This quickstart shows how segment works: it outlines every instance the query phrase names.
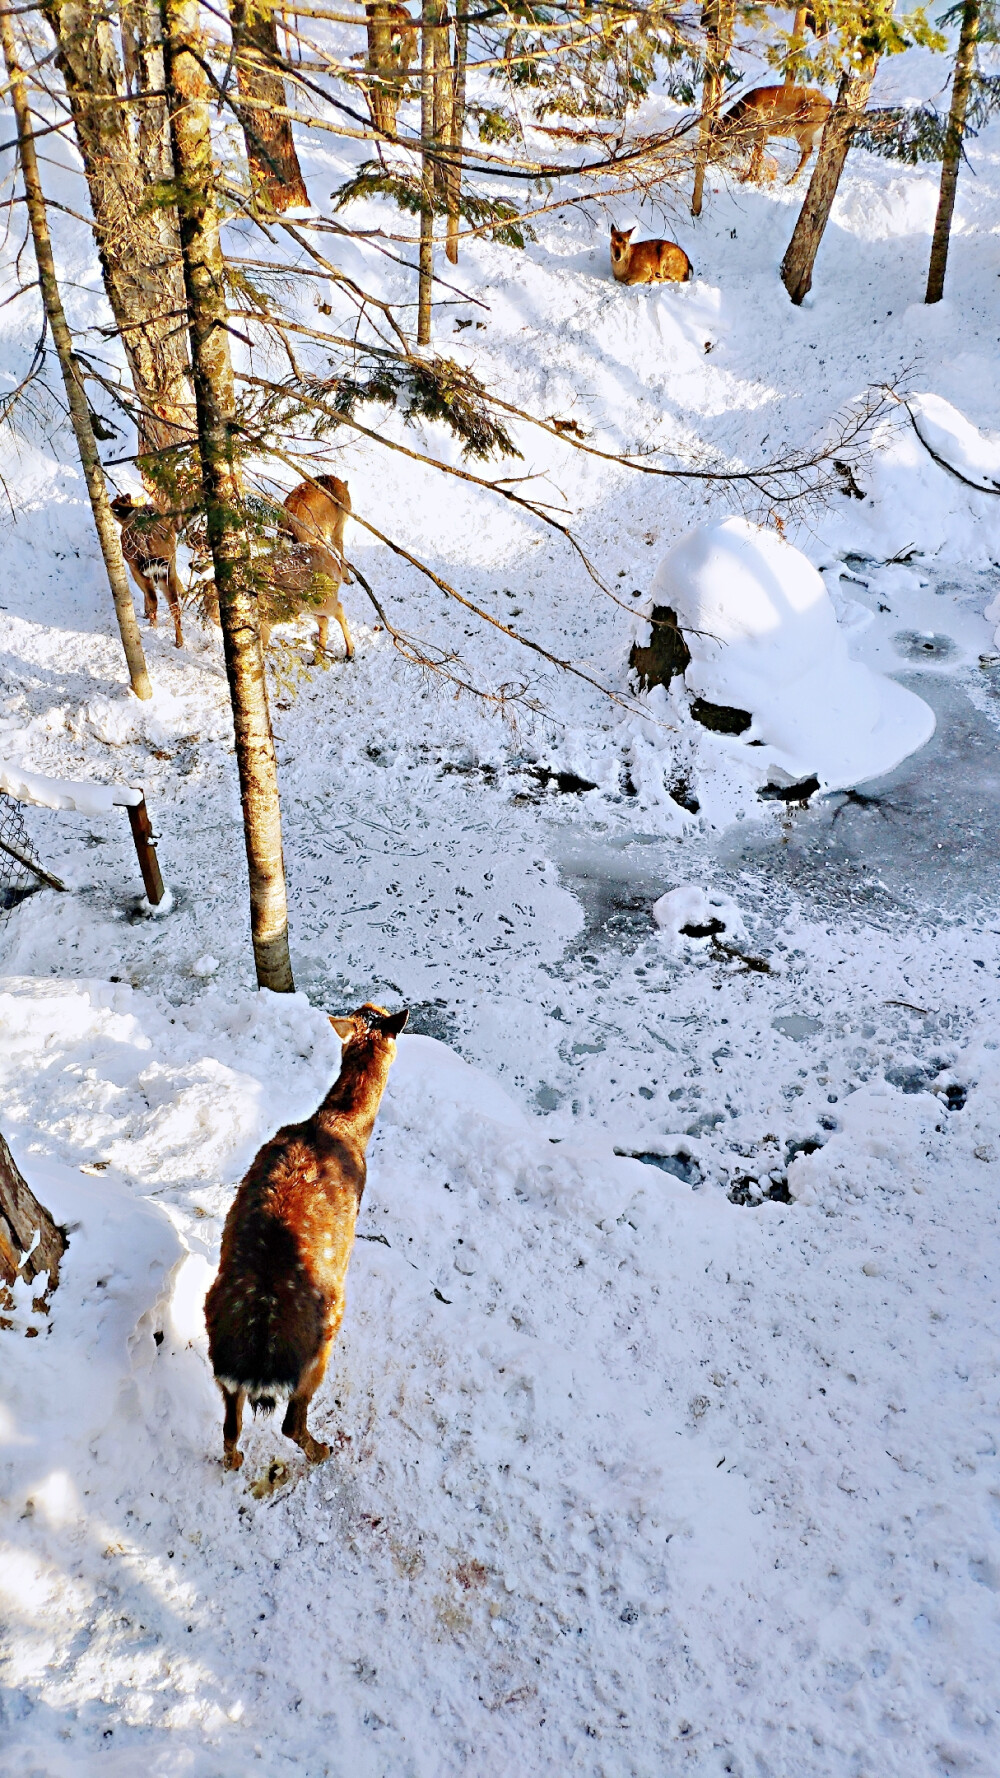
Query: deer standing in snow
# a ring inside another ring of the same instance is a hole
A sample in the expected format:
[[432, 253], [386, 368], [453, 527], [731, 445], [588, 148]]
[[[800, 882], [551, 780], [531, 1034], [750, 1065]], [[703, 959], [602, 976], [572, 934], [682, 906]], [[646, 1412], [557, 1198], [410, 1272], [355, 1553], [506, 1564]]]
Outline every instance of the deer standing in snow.
[[180, 605], [181, 587], [176, 565], [177, 534], [173, 521], [163, 515], [150, 503], [137, 502], [126, 492], [110, 502], [112, 510], [121, 527], [122, 552], [133, 578], [144, 596], [145, 616], [151, 627], [157, 627], [158, 591], [164, 592], [174, 625], [176, 647], [183, 647]]
[[613, 274], [617, 282], [629, 285], [674, 281], [681, 282], [690, 280], [692, 273], [691, 263], [686, 253], [674, 243], [664, 240], [645, 241], [633, 245], [631, 239], [634, 229], [623, 231], [611, 226], [611, 258]]
[[294, 541], [290, 549], [275, 551], [269, 576], [277, 597], [273, 610], [262, 613], [262, 639], [266, 647], [272, 623], [283, 620], [277, 613], [287, 608], [290, 616], [301, 610], [316, 616], [318, 624], [318, 648], [326, 653], [330, 618], [336, 619], [343, 635], [346, 659], [353, 659], [354, 647], [339, 595], [341, 585], [352, 581], [344, 553], [344, 529], [352, 508], [347, 482], [328, 474], [299, 484], [285, 499], [286, 527]]
[[831, 110], [831, 101], [813, 88], [791, 85], [776, 85], [756, 88], [738, 100], [720, 121], [713, 134], [712, 159], [726, 159], [748, 147], [751, 151], [748, 169], [742, 176], [744, 182], [760, 180], [766, 142], [773, 137], [793, 137], [800, 150], [800, 160], [787, 183], [795, 183], [813, 151], [817, 148]]
[[307, 1428], [307, 1407], [323, 1378], [344, 1310], [345, 1281], [366, 1174], [366, 1151], [407, 1011], [392, 1014], [368, 1003], [347, 1017], [330, 1019], [344, 1043], [339, 1074], [315, 1114], [301, 1123], [283, 1127], [259, 1152], [238, 1189], [224, 1226], [219, 1270], [205, 1300], [210, 1360], [224, 1400], [224, 1468], [238, 1470], [244, 1461], [238, 1447], [245, 1401], [268, 1413], [280, 1401], [287, 1403], [281, 1430], [316, 1464], [329, 1456], [330, 1447], [315, 1440]]
[[[321, 476], [297, 485], [271, 516], [272, 524], [276, 518], [281, 537], [265, 556], [258, 559], [259, 586], [258, 607], [262, 645], [266, 650], [273, 627], [305, 613], [317, 617], [319, 650], [326, 653], [330, 618], [337, 620], [344, 639], [345, 659], [352, 660], [355, 650], [339, 595], [341, 586], [352, 579], [344, 554], [344, 529], [352, 507], [347, 483], [333, 476]], [[202, 596], [202, 614], [213, 623], [219, 622], [217, 593], [211, 584]]]

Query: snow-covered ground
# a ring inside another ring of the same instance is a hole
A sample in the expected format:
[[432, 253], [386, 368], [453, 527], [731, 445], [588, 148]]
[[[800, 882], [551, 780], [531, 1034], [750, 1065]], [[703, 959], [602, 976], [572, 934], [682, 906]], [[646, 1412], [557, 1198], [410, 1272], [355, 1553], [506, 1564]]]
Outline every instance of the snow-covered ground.
[[[494, 499], [360, 444], [330, 454], [358, 509], [463, 589], [622, 695], [628, 709], [502, 642], [354, 526], [348, 549], [404, 628], [458, 648], [479, 684], [528, 687], [506, 722], [396, 656], [356, 586], [345, 595], [359, 656], [275, 697], [297, 997], [253, 993], [236, 780], [220, 645], [193, 620], [185, 651], [147, 633], [155, 701], [130, 701], [80, 482], [63, 435], [6, 434], [0, 468], [18, 511], [2, 535], [2, 752], [21, 771], [145, 787], [175, 911], [146, 921], [124, 812], [26, 811], [33, 844], [73, 892], [31, 896], [0, 927], [0, 1124], [36, 1192], [73, 1230], [63, 1276], [42, 1338], [2, 1338], [0, 1775], [234, 1778], [253, 1769], [334, 1778], [543, 1773], [869, 1778], [1000, 1771], [1000, 1468], [997, 1461], [1000, 888], [995, 867], [1000, 689], [995, 653], [999, 504], [940, 469], [897, 409], [860, 484], [788, 532], [823, 573], [854, 659], [901, 679], [936, 711], [936, 734], [886, 779], [804, 811], [761, 798], [761, 751], [697, 727], [677, 690], [631, 699], [626, 661], [662, 555], [690, 526], [729, 510], [718, 492], [631, 474], [522, 428], [517, 441], [623, 603], [606, 599], [567, 550]], [[687, 458], [721, 448], [751, 463], [816, 436], [864, 387], [901, 374], [925, 437], [974, 479], [996, 469], [998, 130], [981, 136], [962, 175], [946, 302], [921, 306], [936, 171], [852, 158], [806, 307], [792, 310], [776, 277], [798, 194], [721, 185], [697, 226], [679, 209], [669, 225], [696, 263], [690, 286], [627, 291], [611, 281], [604, 218], [555, 212], [523, 255], [482, 243], [464, 255], [457, 282], [481, 303], [440, 310], [439, 339], [537, 414], [574, 418], [601, 448], [664, 442]], [[269, 1421], [252, 1427], [240, 1475], [222, 1475], [220, 1405], [207, 1365], [201, 1305], [232, 1190], [264, 1137], [314, 1107], [337, 1068], [338, 1045], [323, 1015], [369, 998], [413, 1007], [376, 1132], [343, 1333], [313, 1419], [336, 1453], [312, 1473]], [[59, 248], [78, 327], [101, 316], [86, 236], [64, 221]], [[677, 888], [725, 920], [717, 940], [689, 938], [652, 906]], [[13, 384], [35, 340], [25, 303], [0, 311], [2, 364]], [[345, 168], [319, 139], [306, 168], [318, 198]], [[399, 298], [405, 275], [358, 253], [357, 269]]]

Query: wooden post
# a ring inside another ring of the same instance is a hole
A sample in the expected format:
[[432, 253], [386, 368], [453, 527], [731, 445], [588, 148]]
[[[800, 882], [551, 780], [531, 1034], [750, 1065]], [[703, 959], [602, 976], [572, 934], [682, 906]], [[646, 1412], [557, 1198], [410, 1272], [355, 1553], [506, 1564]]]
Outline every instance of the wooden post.
[[153, 908], [162, 902], [165, 891], [154, 843], [154, 838], [144, 794], [140, 794], [139, 803], [127, 805], [127, 811], [134, 844], [148, 903]]

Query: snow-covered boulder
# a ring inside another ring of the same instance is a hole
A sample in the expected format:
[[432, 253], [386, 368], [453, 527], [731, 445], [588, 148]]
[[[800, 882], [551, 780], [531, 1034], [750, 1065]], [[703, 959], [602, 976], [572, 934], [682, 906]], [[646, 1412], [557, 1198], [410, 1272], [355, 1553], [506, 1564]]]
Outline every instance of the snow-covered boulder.
[[662, 560], [652, 587], [653, 602], [673, 609], [691, 654], [684, 678], [690, 691], [707, 702], [751, 713], [752, 722], [732, 745], [760, 742], [769, 751], [762, 758], [775, 782], [796, 782], [815, 776], [824, 789], [842, 788], [882, 775], [928, 741], [934, 729], [933, 711], [912, 692], [850, 659], [847, 644], [821, 576], [804, 555], [776, 533], [736, 516], [704, 524], [681, 539]]

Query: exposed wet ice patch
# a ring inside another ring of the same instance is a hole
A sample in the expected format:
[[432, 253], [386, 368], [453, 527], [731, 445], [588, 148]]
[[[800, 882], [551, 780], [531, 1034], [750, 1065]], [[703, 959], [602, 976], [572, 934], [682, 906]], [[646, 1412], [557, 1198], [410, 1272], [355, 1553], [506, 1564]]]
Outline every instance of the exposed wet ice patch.
[[946, 634], [926, 631], [904, 630], [897, 633], [893, 638], [894, 647], [903, 658], [918, 663], [952, 659], [959, 652], [956, 643]]
[[821, 1028], [821, 1020], [814, 1016], [798, 1013], [789, 1013], [774, 1018], [771, 1022], [773, 1028], [792, 1040], [797, 1042], [816, 1034]]
[[684, 1151], [668, 1154], [650, 1150], [637, 1151], [616, 1147], [615, 1154], [636, 1160], [644, 1164], [670, 1174], [688, 1184], [698, 1184], [702, 1178], [701, 1171], [694, 1157]]

